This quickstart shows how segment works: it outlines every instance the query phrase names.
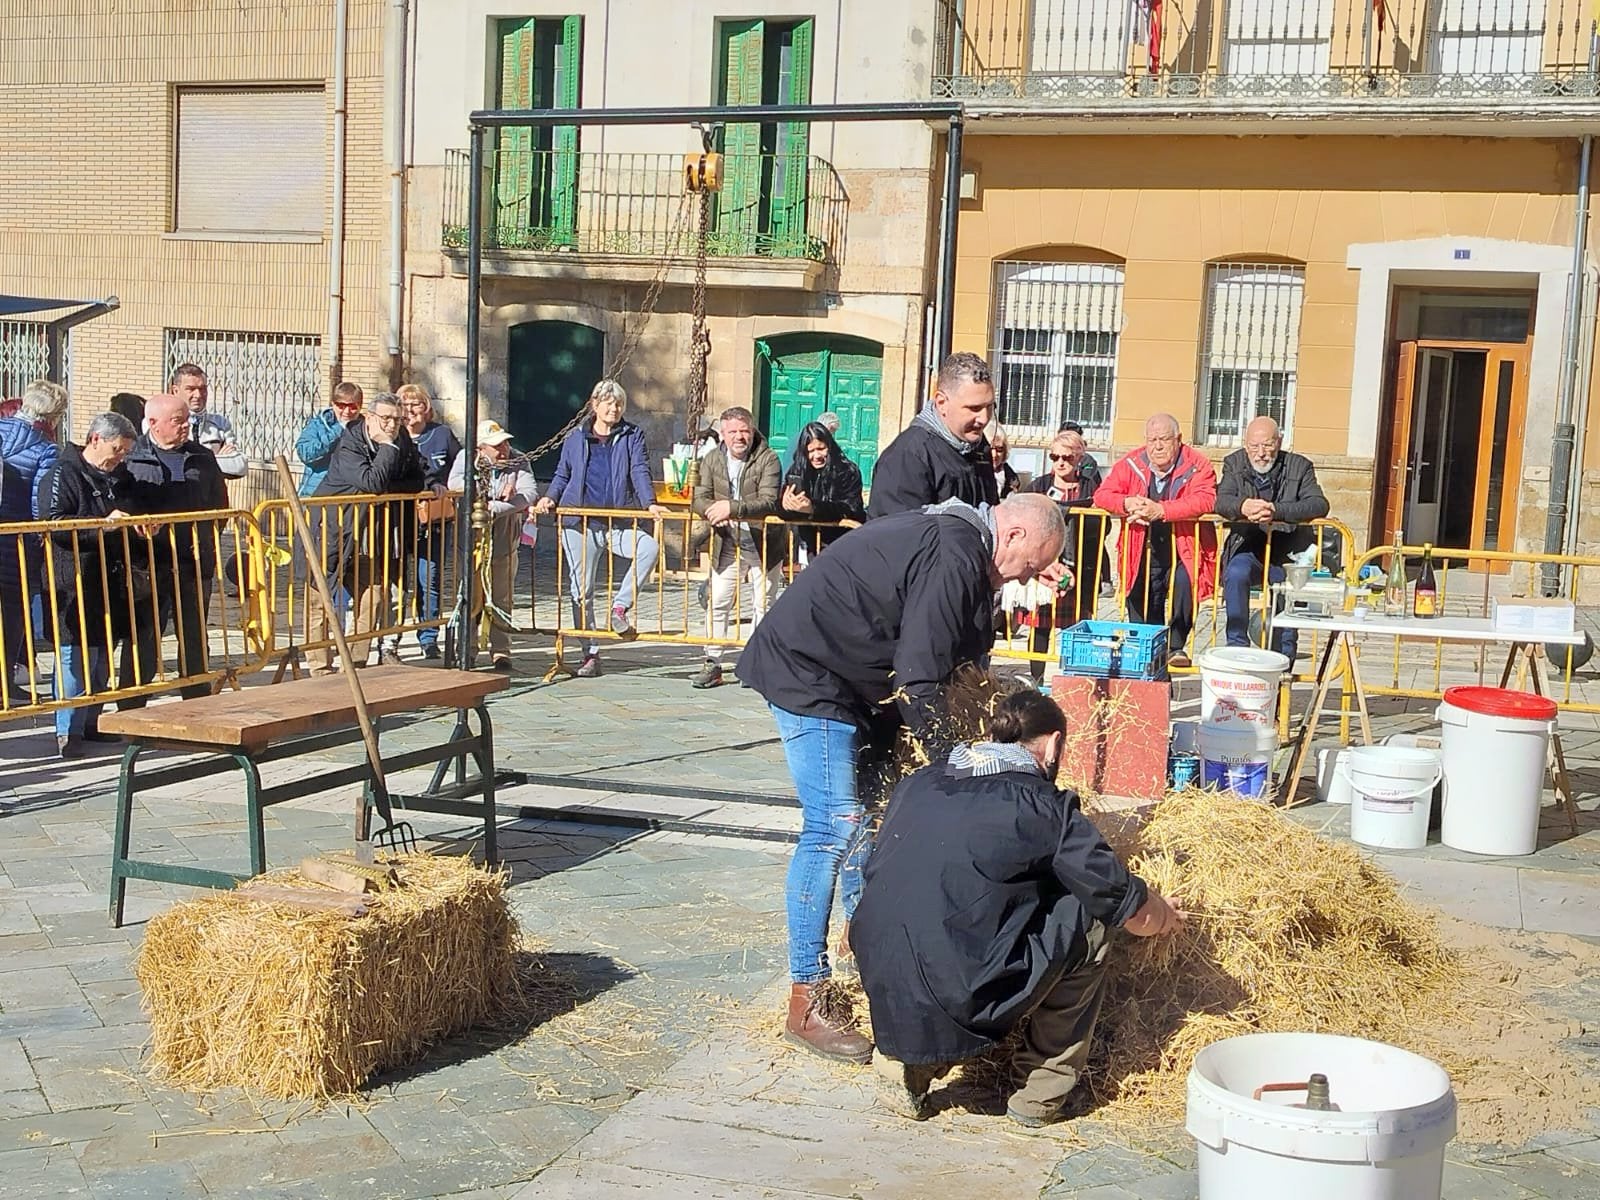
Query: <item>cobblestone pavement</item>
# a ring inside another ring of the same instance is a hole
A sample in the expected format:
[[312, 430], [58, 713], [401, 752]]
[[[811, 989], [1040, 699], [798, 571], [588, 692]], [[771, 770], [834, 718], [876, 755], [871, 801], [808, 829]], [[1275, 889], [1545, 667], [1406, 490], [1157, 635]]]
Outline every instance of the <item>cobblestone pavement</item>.
[[[635, 809], [782, 836], [797, 827], [788, 787], [771, 722], [756, 696], [736, 688], [692, 692], [693, 654], [638, 645], [606, 651], [601, 679], [541, 684], [547, 650], [519, 650], [515, 690], [493, 702], [500, 762], [534, 781], [505, 791], [504, 852], [513, 874], [512, 903], [526, 934], [546, 950], [553, 997], [540, 1023], [521, 1038], [452, 1042], [414, 1068], [379, 1079], [361, 1103], [314, 1111], [228, 1092], [201, 1098], [164, 1087], [147, 1075], [140, 1051], [148, 1035], [131, 970], [142, 926], [111, 930], [104, 919], [115, 753], [59, 764], [45, 723], [0, 728], [0, 1197], [666, 1197], [745, 1198], [966, 1196], [1160, 1200], [1197, 1196], [1191, 1155], [1156, 1157], [1061, 1130], [1020, 1137], [997, 1117], [955, 1112], [918, 1126], [876, 1112], [869, 1085], [782, 1049], [772, 1034], [782, 986], [784, 845], [755, 839], [631, 831], [519, 818], [521, 806]], [[1487, 860], [1438, 847], [1380, 857], [1422, 897], [1485, 923], [1600, 938], [1600, 824], [1592, 807], [1600, 785], [1600, 730], [1578, 720], [1569, 739], [1585, 809], [1583, 834], [1571, 839], [1551, 811], [1538, 854], [1522, 860]], [[1576, 1200], [1600, 1196], [1600, 1127], [1517, 1147], [1452, 1147], [1444, 1195], [1452, 1200]], [[242, 805], [224, 775], [143, 800], [136, 815], [135, 849], [150, 856], [244, 868]], [[272, 864], [348, 843], [350, 797], [339, 793], [270, 810], [267, 837]], [[130, 885], [130, 921], [139, 922], [193, 891], [138, 881]], [[1586, 980], [1559, 1000], [1589, 1030], [1600, 1028], [1600, 980]], [[1295, 814], [1338, 838], [1343, 814], [1316, 804]], [[423, 830], [444, 841], [471, 837], [460, 820], [418, 818]], [[1422, 724], [1425, 705], [1382, 717], [1385, 732]], [[385, 735], [401, 745], [429, 730], [403, 724]]]

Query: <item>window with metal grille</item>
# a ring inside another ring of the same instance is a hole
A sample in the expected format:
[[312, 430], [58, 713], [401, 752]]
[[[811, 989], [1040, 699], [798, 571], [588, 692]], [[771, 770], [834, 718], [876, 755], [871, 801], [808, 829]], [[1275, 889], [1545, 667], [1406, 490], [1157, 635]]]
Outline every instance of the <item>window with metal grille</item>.
[[1118, 343], [1121, 329], [1124, 268], [1120, 265], [1002, 260], [995, 262], [995, 329], [990, 358], [996, 369], [999, 421], [1014, 441], [1047, 441], [1067, 419], [1081, 424], [1089, 441], [1109, 442], [1114, 403]]
[[9, 320], [0, 320], [0, 399], [20, 397], [29, 383], [47, 376], [49, 365], [47, 326], [42, 322]]
[[1218, 447], [1240, 443], [1244, 426], [1257, 416], [1270, 416], [1288, 433], [1292, 421], [1305, 271], [1304, 266], [1223, 262], [1208, 265], [1207, 306], [1199, 389], [1199, 431], [1204, 443]]
[[238, 446], [250, 461], [270, 462], [275, 454], [289, 453], [307, 420], [323, 407], [319, 366], [320, 338], [311, 335], [172, 329], [165, 333], [165, 380], [179, 364], [194, 363], [206, 371], [209, 388], [208, 408], [230, 419]]
[[1434, 72], [1445, 75], [1480, 74], [1537, 74], [1543, 66], [1543, 47], [1546, 19], [1546, 3], [1532, 0], [1441, 0], [1432, 7]]
[[317, 235], [323, 233], [327, 106], [322, 86], [281, 88], [181, 88], [176, 95], [176, 175], [174, 228], [182, 232], [257, 233]]

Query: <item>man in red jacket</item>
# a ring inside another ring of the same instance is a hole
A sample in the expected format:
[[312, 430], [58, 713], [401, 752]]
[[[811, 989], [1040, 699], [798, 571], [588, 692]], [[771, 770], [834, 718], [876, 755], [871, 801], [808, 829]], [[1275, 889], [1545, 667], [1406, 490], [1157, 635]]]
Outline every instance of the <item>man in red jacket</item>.
[[1150, 417], [1145, 426], [1145, 444], [1117, 462], [1095, 494], [1096, 507], [1126, 518], [1119, 544], [1118, 580], [1126, 580], [1129, 618], [1138, 623], [1170, 623], [1169, 664], [1180, 668], [1191, 665], [1184, 646], [1193, 627], [1196, 605], [1211, 596], [1215, 583], [1216, 539], [1214, 527], [1194, 520], [1214, 510], [1217, 476], [1207, 456], [1184, 444], [1179, 422], [1165, 413]]

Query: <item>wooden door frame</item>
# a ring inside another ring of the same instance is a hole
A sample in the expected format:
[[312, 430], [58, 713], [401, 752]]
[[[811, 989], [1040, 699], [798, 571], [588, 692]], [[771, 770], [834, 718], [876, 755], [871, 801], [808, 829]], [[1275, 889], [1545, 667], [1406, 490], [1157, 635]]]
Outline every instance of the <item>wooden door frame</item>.
[[[1488, 469], [1492, 456], [1493, 420], [1483, 420], [1490, 400], [1498, 400], [1498, 380], [1500, 364], [1511, 362], [1514, 370], [1504, 470], [1509, 480], [1520, 481], [1524, 446], [1532, 334], [1521, 343], [1438, 339], [1417, 339], [1397, 342], [1391, 378], [1394, 398], [1389, 419], [1389, 476], [1382, 503], [1376, 508], [1384, 520], [1379, 544], [1385, 544], [1396, 528], [1402, 528], [1406, 503], [1411, 429], [1420, 356], [1423, 350], [1485, 353], [1484, 404], [1481, 408], [1471, 541], [1481, 545], [1486, 531]], [[1520, 485], [1501, 488], [1500, 534], [1511, 529], [1513, 538], [1519, 509]], [[1485, 565], [1476, 560], [1474, 570]]]

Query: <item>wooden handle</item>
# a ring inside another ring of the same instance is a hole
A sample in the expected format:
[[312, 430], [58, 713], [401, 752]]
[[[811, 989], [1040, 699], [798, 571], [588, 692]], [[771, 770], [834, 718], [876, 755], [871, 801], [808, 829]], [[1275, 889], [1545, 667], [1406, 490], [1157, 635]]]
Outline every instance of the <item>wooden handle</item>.
[[[307, 563], [307, 572], [322, 603], [329, 627], [332, 632], [351, 695], [373, 776], [374, 787], [381, 800], [380, 813], [389, 808], [386, 781], [377, 740], [340, 617], [329, 590], [321, 564], [321, 558], [285, 456], [279, 454], [274, 460], [284, 498], [288, 504]], [[370, 818], [364, 798], [358, 801], [357, 841], [369, 841]]]

